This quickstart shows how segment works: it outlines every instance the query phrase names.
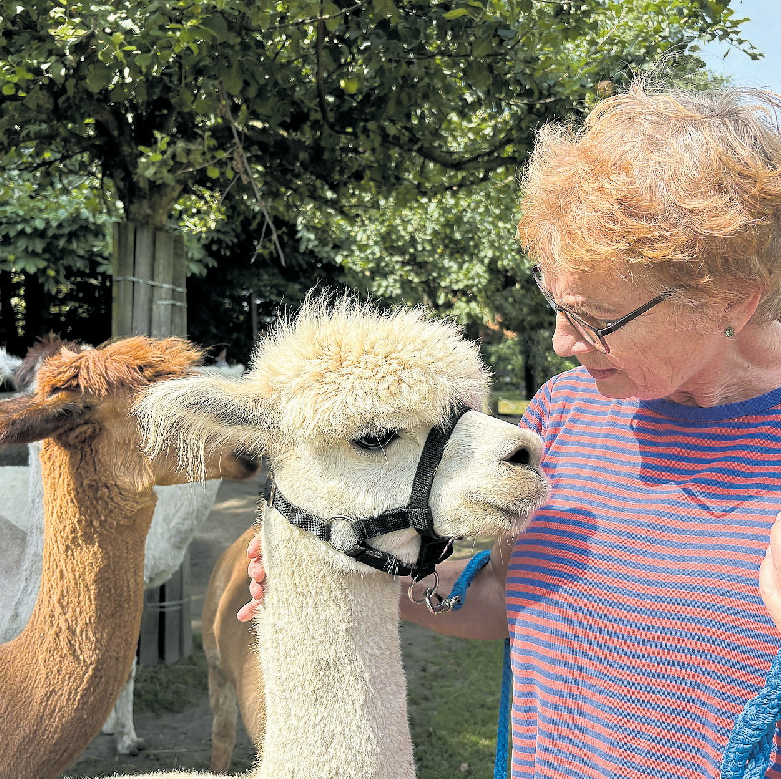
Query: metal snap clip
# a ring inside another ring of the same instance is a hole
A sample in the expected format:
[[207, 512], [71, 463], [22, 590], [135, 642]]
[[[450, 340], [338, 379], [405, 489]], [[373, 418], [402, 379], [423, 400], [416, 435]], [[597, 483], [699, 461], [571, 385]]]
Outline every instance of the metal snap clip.
[[426, 603], [425, 604], [430, 613], [437, 615], [451, 611], [459, 598], [448, 598], [444, 599], [437, 593], [438, 581], [438, 575], [435, 570], [432, 575], [434, 576], [434, 582], [432, 586], [425, 589], [421, 598], [414, 597], [414, 586], [419, 582], [413, 581], [408, 588], [408, 597], [411, 602], [418, 604]]

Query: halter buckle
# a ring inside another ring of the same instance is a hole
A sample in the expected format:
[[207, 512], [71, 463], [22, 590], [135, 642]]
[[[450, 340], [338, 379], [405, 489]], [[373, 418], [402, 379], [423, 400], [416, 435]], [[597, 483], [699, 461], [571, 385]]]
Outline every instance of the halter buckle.
[[354, 557], [359, 554], [364, 550], [362, 540], [356, 531], [351, 518], [341, 515], [337, 515], [324, 520], [324, 525], [328, 526], [330, 530], [329, 543], [337, 549], [350, 557]]

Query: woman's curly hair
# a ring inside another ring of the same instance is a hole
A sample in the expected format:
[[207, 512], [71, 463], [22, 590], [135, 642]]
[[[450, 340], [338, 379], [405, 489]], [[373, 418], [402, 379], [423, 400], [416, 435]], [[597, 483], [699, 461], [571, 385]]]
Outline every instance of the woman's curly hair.
[[754, 89], [728, 88], [698, 92], [650, 89], [638, 81], [625, 93], [599, 102], [580, 129], [562, 124], [542, 127], [524, 179], [523, 214], [518, 227], [518, 240], [528, 255], [551, 269], [560, 266], [579, 271], [602, 271], [610, 265], [655, 289], [676, 288], [689, 302], [718, 302], [728, 305], [760, 287], [764, 291], [757, 316], [771, 320], [781, 315], [781, 95]]

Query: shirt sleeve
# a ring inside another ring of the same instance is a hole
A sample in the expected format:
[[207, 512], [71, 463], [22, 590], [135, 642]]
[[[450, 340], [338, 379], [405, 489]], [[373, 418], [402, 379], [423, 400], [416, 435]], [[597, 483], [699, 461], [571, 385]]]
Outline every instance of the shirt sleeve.
[[544, 440], [552, 402], [553, 387], [557, 377], [554, 377], [548, 381], [537, 391], [527, 407], [520, 422], [521, 425], [536, 433]]

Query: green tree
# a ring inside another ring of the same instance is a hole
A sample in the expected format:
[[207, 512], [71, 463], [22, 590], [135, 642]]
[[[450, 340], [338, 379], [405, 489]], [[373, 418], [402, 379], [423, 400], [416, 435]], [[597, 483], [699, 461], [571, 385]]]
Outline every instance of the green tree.
[[263, 197], [282, 216], [303, 202], [338, 197], [359, 182], [370, 182], [380, 191], [395, 190], [402, 182], [430, 185], [478, 180], [491, 170], [516, 164], [528, 152], [533, 126], [551, 115], [567, 115], [596, 84], [628, 66], [639, 66], [671, 48], [685, 48], [699, 36], [737, 40], [739, 28], [725, 0], [513, 0], [481, 2], [474, 0], [362, 0], [338, 3], [328, 0], [247, 3], [242, 0], [65, 3], [60, 0], [36, 0], [23, 4], [0, 0], [0, 152], [17, 163], [30, 159], [41, 169], [88, 160], [114, 183], [128, 220], [164, 226], [180, 195], [200, 183], [247, 185], [245, 156], [250, 160]]
[[319, 284], [333, 289], [345, 286], [344, 271], [334, 262], [332, 245], [328, 244], [324, 248], [303, 239], [295, 224], [278, 224], [278, 235], [285, 248], [285, 266], [280, 265], [270, 242], [257, 246], [255, 224], [264, 218], [251, 198], [230, 194], [224, 206], [230, 214], [230, 219], [219, 220], [202, 234], [202, 249], [206, 267], [205, 273], [189, 277], [187, 285], [188, 308], [197, 314], [190, 317], [188, 332], [190, 338], [208, 349], [212, 358], [225, 348], [228, 362], [248, 364], [256, 337], [268, 328], [275, 319], [279, 305], [295, 310], [311, 287]]
[[[572, 365], [552, 353], [551, 340], [555, 318], [531, 279], [530, 264], [514, 243], [515, 229], [523, 198], [517, 177], [507, 169], [495, 172], [489, 180], [467, 187], [453, 187], [411, 199], [397, 193], [372, 204], [370, 197], [355, 198], [338, 213], [313, 206], [303, 211], [299, 226], [303, 246], [315, 247], [325, 242], [325, 253], [346, 270], [345, 281], [352, 287], [389, 302], [420, 304], [463, 323], [469, 335], [480, 340], [486, 357], [497, 373], [497, 387], [520, 391], [528, 398], [546, 378]], [[725, 80], [708, 74], [694, 56], [672, 59], [664, 66], [664, 80], [690, 89], [722, 85]], [[596, 101], [594, 93], [586, 95], [586, 105]], [[662, 77], [659, 63], [648, 63]], [[612, 85], [600, 84], [601, 91]]]
[[567, 366], [561, 362], [551, 362], [550, 343], [554, 317], [530, 277], [529, 264], [513, 241], [519, 206], [518, 183], [511, 174], [486, 183], [400, 204], [394, 197], [384, 200], [378, 208], [356, 210], [348, 217], [310, 208], [299, 222], [300, 245], [311, 249], [326, 244], [326, 256], [344, 269], [346, 283], [352, 288], [386, 302], [420, 305], [461, 322], [469, 336], [480, 340], [487, 360], [497, 373], [498, 383], [527, 395], [554, 372]]
[[[264, 217], [254, 228], [255, 245], [262, 235], [277, 237], [274, 225], [294, 225], [311, 203], [349, 215], [353, 206], [377, 206], [391, 195], [399, 206], [508, 175], [527, 155], [538, 123], [580, 111], [591, 96], [672, 49], [685, 61], [698, 38], [720, 38], [748, 48], [727, 0], [294, 0], [287, 2], [220, 0], [193, 3], [182, 0], [117, 0], [95, 3], [34, 0], [24, 4], [0, 0], [0, 166], [34, 169], [42, 184], [65, 171], [110, 180], [128, 221], [165, 227], [182, 196], [201, 190], [252, 192]], [[60, 261], [52, 255], [43, 258], [48, 267]]]
[[[14, 354], [23, 354], [34, 338], [52, 330], [67, 338], [97, 343], [111, 336], [112, 299], [111, 295], [112, 222], [122, 215], [121, 204], [111, 197], [112, 187], [103, 187], [94, 176], [74, 174], [62, 169], [42, 187], [38, 172], [8, 165], [0, 179], [0, 344]], [[199, 239], [214, 230], [225, 211], [207, 192], [197, 188], [194, 194], [182, 197], [174, 209], [172, 227], [185, 232], [188, 272], [202, 276], [212, 261]]]
[[89, 316], [91, 337], [109, 337], [111, 312], [110, 283], [105, 274], [110, 270], [110, 221], [119, 209], [103, 199], [95, 181], [86, 177], [63, 173], [45, 189], [38, 188], [35, 174], [8, 166], [0, 180], [0, 341], [11, 353], [23, 354], [34, 337], [53, 329], [70, 338], [84, 317]]

